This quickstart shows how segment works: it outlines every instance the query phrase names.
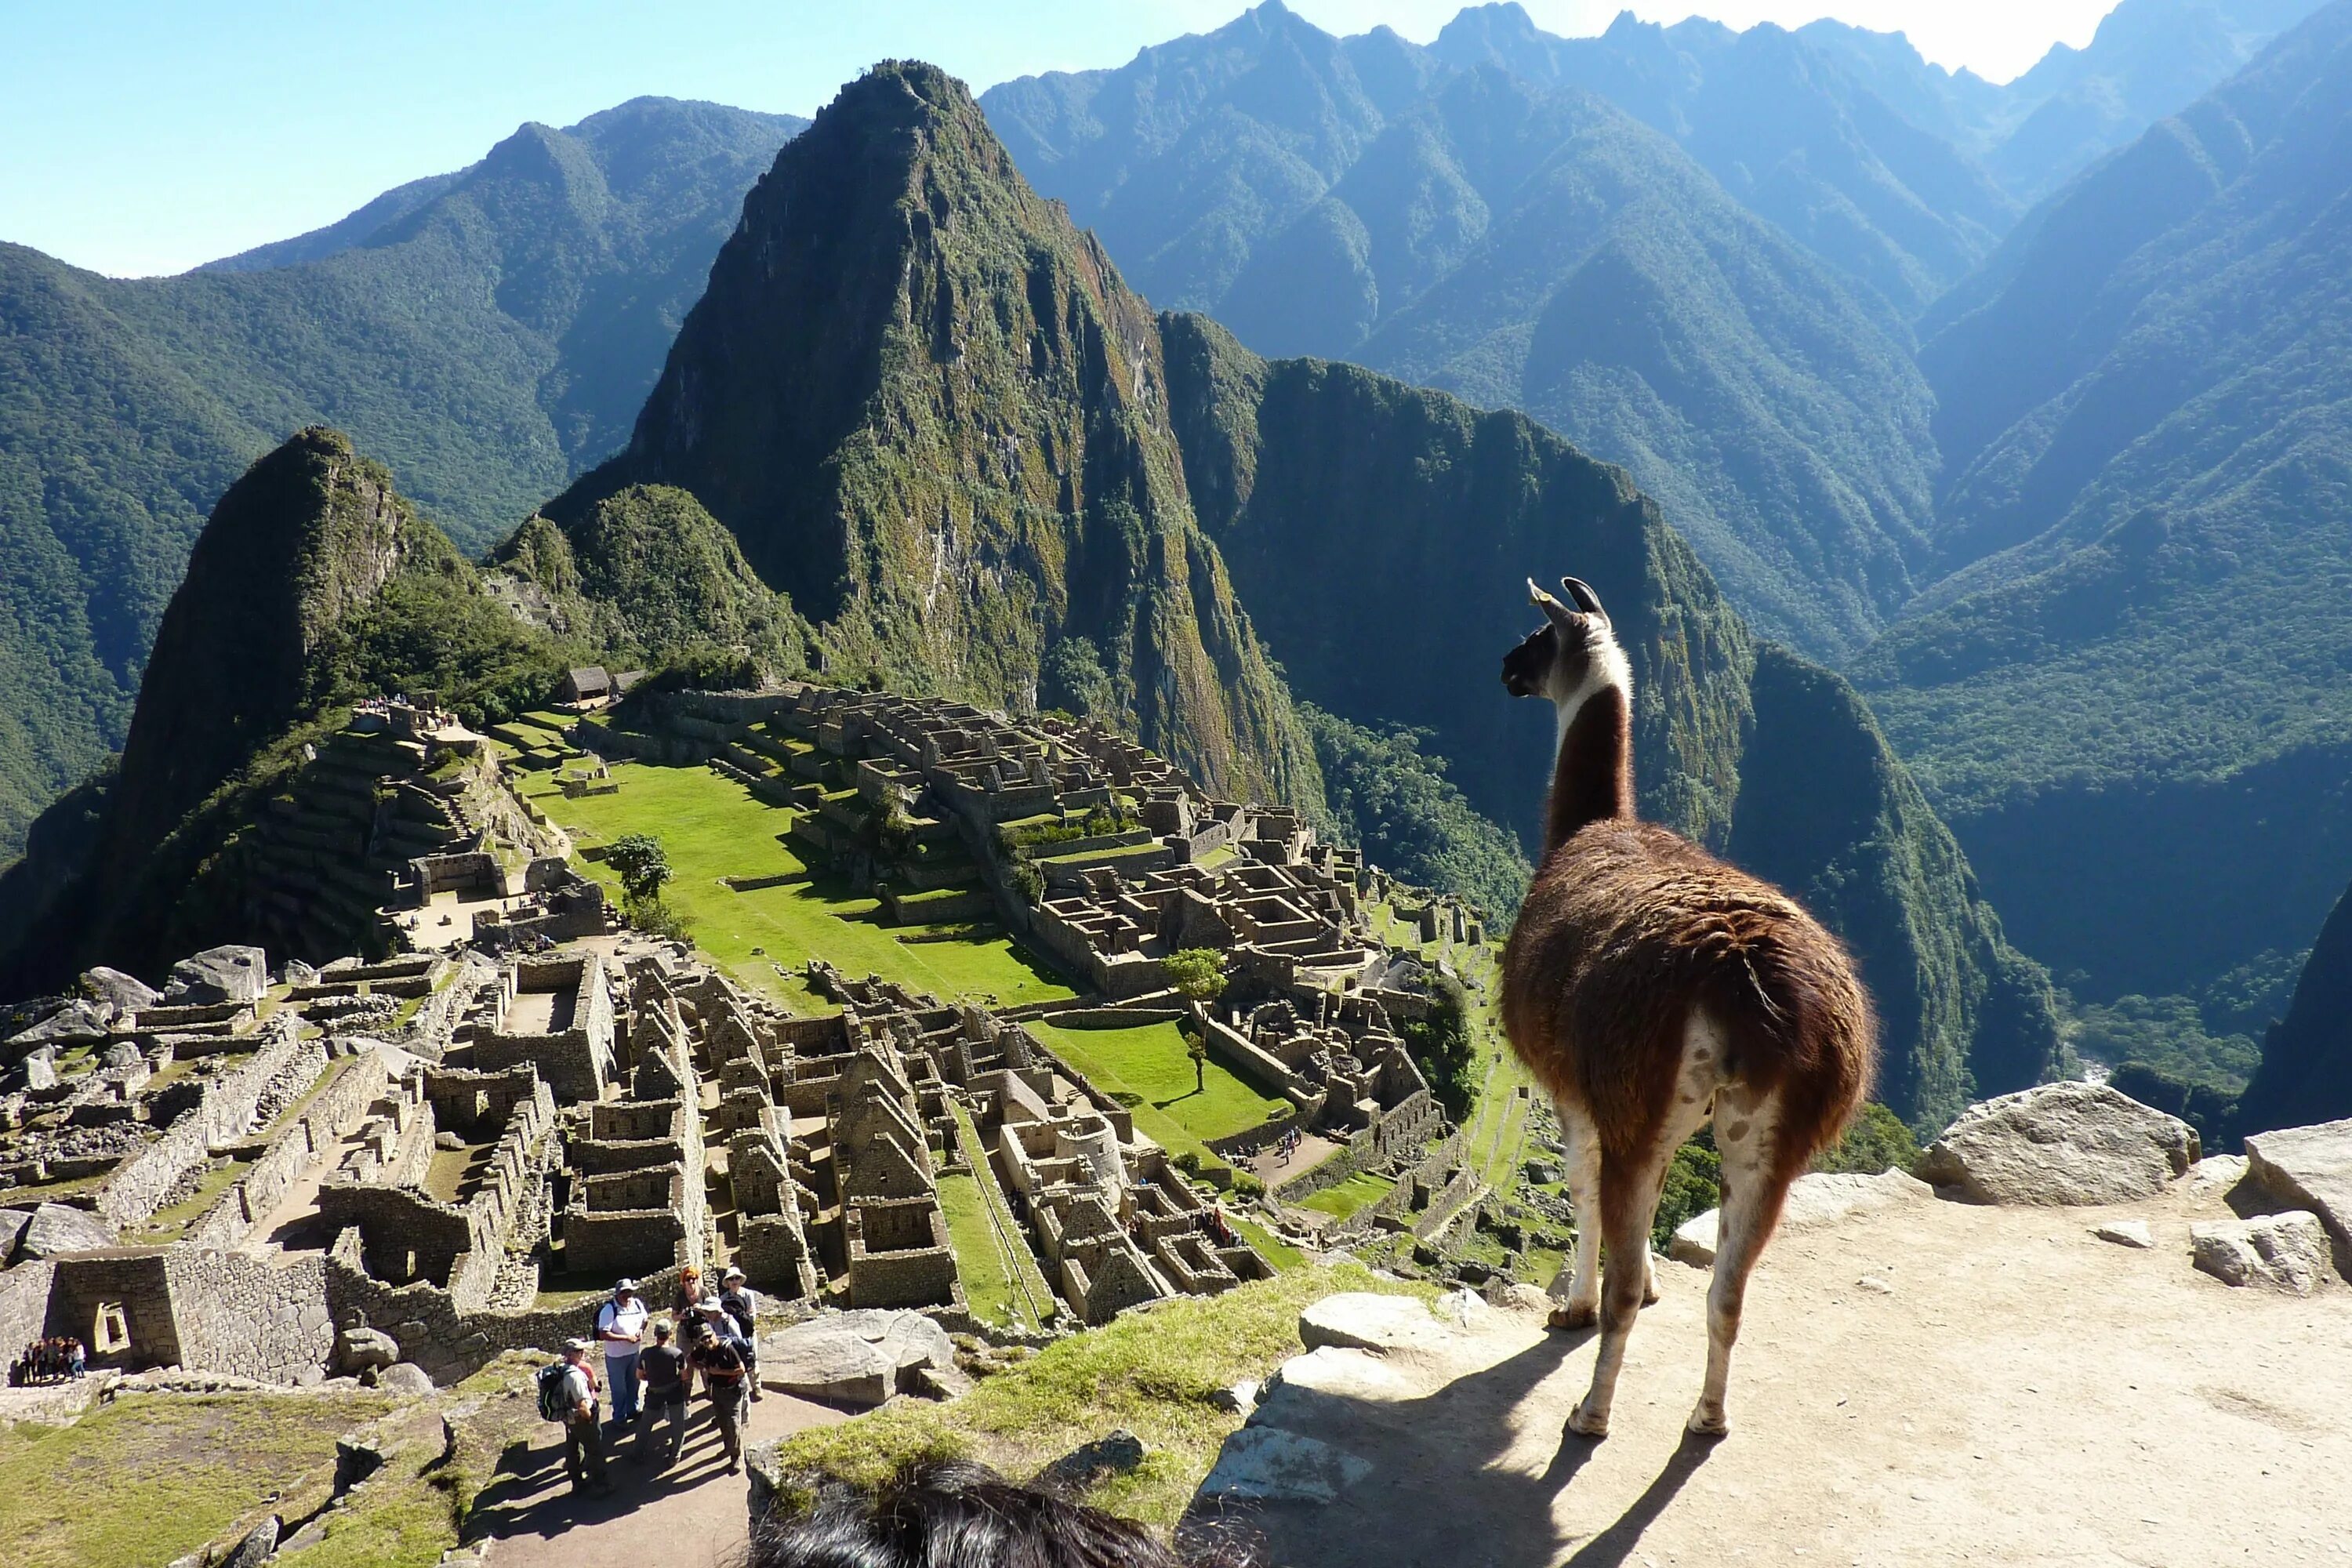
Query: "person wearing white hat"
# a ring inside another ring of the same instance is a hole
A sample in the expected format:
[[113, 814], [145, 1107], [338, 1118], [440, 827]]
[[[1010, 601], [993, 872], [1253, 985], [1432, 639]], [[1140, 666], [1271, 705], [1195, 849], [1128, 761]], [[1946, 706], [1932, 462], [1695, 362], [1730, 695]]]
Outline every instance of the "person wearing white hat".
[[601, 1496], [610, 1491], [598, 1414], [597, 1387], [588, 1359], [593, 1345], [586, 1339], [573, 1338], [565, 1343], [565, 1461], [572, 1489]]
[[596, 1336], [603, 1343], [608, 1382], [612, 1391], [612, 1423], [615, 1431], [634, 1422], [639, 1412], [639, 1382], [636, 1375], [638, 1357], [649, 1313], [632, 1279], [619, 1279], [611, 1299], [601, 1305], [595, 1319]]
[[719, 1300], [723, 1310], [735, 1323], [749, 1371], [748, 1382], [751, 1400], [757, 1403], [762, 1397], [759, 1383], [756, 1336], [756, 1297], [748, 1285], [744, 1272], [740, 1267], [730, 1267], [724, 1273]]

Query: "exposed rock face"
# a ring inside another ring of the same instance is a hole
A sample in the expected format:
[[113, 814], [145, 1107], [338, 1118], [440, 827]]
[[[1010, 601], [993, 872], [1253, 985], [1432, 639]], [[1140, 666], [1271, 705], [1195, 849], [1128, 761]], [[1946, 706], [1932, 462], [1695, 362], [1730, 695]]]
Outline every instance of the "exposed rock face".
[[1486, 1304], [1465, 1289], [1426, 1304], [1417, 1297], [1345, 1292], [1322, 1299], [1301, 1311], [1298, 1327], [1301, 1342], [1311, 1351], [1324, 1347], [1381, 1351], [1443, 1340], [1450, 1330], [1461, 1328], [1474, 1313], [1484, 1314]]
[[81, 988], [94, 1000], [110, 1007], [118, 1017], [161, 1002], [161, 994], [133, 975], [102, 965], [88, 970], [80, 978]]
[[16, 1244], [32, 1219], [32, 1211], [25, 1209], [0, 1209], [0, 1268], [13, 1262]]
[[399, 1363], [401, 1354], [399, 1344], [389, 1335], [363, 1325], [353, 1325], [341, 1330], [336, 1336], [336, 1358], [338, 1369], [344, 1373], [356, 1373], [369, 1368], [383, 1369], [389, 1368]]
[[2245, 1140], [2247, 1175], [2275, 1201], [2315, 1213], [2331, 1240], [2336, 1270], [2352, 1281], [2352, 1118], [2319, 1124], [2262, 1133]]
[[2190, 1228], [2194, 1265], [2233, 1287], [2261, 1286], [2297, 1296], [2310, 1296], [2328, 1273], [2327, 1237], [2316, 1215], [2305, 1210], [2247, 1220], [2200, 1224]]
[[16, 1256], [22, 1261], [116, 1246], [117, 1236], [106, 1223], [88, 1211], [56, 1204], [43, 1203], [34, 1209], [18, 1237]]
[[272, 1515], [265, 1519], [243, 1538], [223, 1564], [223, 1568], [259, 1568], [276, 1552], [282, 1525], [279, 1516]]
[[1971, 1106], [1924, 1152], [1917, 1168], [1922, 1179], [1969, 1203], [2063, 1205], [2118, 1203], [2154, 1196], [2197, 1162], [2200, 1152], [2198, 1133], [2185, 1122], [2137, 1102], [2105, 1085], [2067, 1082], [2044, 1085]]
[[175, 1004], [192, 1005], [258, 1002], [267, 992], [268, 970], [266, 952], [258, 947], [227, 944], [201, 952], [173, 964], [165, 994]]
[[2137, 1219], [2124, 1219], [2105, 1223], [2095, 1227], [2093, 1234], [2100, 1239], [2135, 1249], [2153, 1249], [2155, 1243], [2147, 1222]]
[[402, 1396], [422, 1397], [432, 1394], [435, 1387], [432, 1378], [421, 1368], [411, 1363], [401, 1362], [381, 1369], [375, 1384], [380, 1390]]
[[912, 1391], [912, 1375], [920, 1369], [953, 1367], [953, 1343], [943, 1328], [918, 1312], [883, 1310], [863, 1310], [827, 1315], [761, 1338], [759, 1343], [759, 1375], [763, 1387], [803, 1396], [863, 1405], [878, 1405], [897, 1393]]
[[[1893, 1169], [1876, 1175], [1810, 1173], [1792, 1182], [1778, 1229], [1782, 1233], [1832, 1226], [1850, 1215], [1928, 1198], [1933, 1190], [1925, 1183], [1901, 1171]], [[1717, 1254], [1720, 1210], [1708, 1210], [1678, 1227], [1668, 1248], [1669, 1257], [1695, 1267], [1711, 1267]]]
[[9, 1037], [8, 1045], [18, 1047], [60, 1039], [82, 1037], [103, 1034], [113, 1019], [113, 1011], [102, 1002], [84, 999], [72, 1001], [29, 1027]]

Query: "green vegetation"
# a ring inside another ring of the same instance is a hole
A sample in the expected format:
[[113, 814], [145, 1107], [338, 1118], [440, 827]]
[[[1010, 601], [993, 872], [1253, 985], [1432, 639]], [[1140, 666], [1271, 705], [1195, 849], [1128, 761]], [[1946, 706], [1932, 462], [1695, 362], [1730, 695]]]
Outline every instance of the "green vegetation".
[[1467, 1115], [1482, 1073], [1472, 1026], [1473, 1009], [1468, 994], [1458, 979], [1441, 972], [1434, 975], [1431, 987], [1433, 1005], [1427, 1017], [1403, 1019], [1399, 1031], [1448, 1117], [1459, 1122]]
[[1171, 986], [1187, 1000], [1202, 1006], [1214, 1001], [1226, 988], [1223, 954], [1213, 950], [1194, 948], [1176, 951], [1166, 959], [1163, 969]]
[[[622, 763], [611, 769], [617, 794], [566, 799], [550, 774], [534, 775], [525, 787], [530, 798], [583, 846], [608, 844], [656, 823], [673, 869], [665, 901], [691, 924], [694, 940], [719, 963], [749, 986], [803, 1006], [818, 1006], [797, 978], [809, 958], [821, 957], [855, 976], [873, 972], [944, 998], [991, 997], [1006, 1006], [1073, 995], [1071, 989], [1002, 934], [949, 942], [901, 941], [924, 934], [919, 928], [893, 932], [877, 922], [877, 903], [828, 877], [815, 876], [780, 839], [791, 814], [759, 801], [745, 786], [707, 769]], [[736, 892], [723, 878], [791, 878], [781, 885]], [[618, 887], [617, 874], [603, 863], [585, 861], [582, 868]]]
[[1175, 1022], [1106, 1029], [1066, 1027], [1045, 1020], [1026, 1026], [1043, 1042], [1132, 1112], [1137, 1126], [1173, 1153], [1190, 1152], [1206, 1163], [1223, 1163], [1205, 1147], [1207, 1142], [1245, 1131], [1289, 1111], [1288, 1102], [1263, 1095], [1212, 1058], [1202, 1066], [1202, 1088], [1194, 1089], [1195, 1067]]
[[1420, 749], [1429, 734], [1393, 727], [1384, 732], [1347, 721], [1303, 702], [1299, 710], [1316, 747], [1331, 816], [1342, 840], [1359, 845], [1373, 863], [1412, 884], [1458, 892], [1499, 921], [1514, 915], [1529, 879], [1530, 867], [1511, 832], [1477, 813], [1445, 776], [1446, 760]]
[[1360, 1171], [1342, 1182], [1311, 1194], [1299, 1201], [1299, 1206], [1328, 1214], [1342, 1220], [1351, 1217], [1361, 1209], [1378, 1202], [1395, 1188], [1395, 1180]]
[[562, 131], [527, 125], [469, 169], [394, 194], [333, 227], [176, 279], [112, 279], [76, 269], [26, 248], [0, 245], [0, 447], [11, 456], [0, 493], [0, 865], [18, 852], [33, 816], [122, 743], [141, 669], [204, 516], [246, 466], [301, 425], [332, 420], [398, 468], [404, 486], [470, 548], [478, 550], [583, 465], [625, 442], [679, 317], [698, 293], [747, 190], [802, 121], [709, 105], [643, 98]]
[[148, 1568], [192, 1552], [316, 1465], [332, 1460], [336, 1436], [389, 1407], [387, 1402], [367, 1395], [325, 1397], [197, 1396], [173, 1394], [124, 1396], [59, 1429], [27, 1424], [0, 1429], [0, 1536], [9, 1541], [11, 1562], [27, 1568]]
[[1704, 1129], [1677, 1151], [1669, 1165], [1652, 1229], [1652, 1246], [1664, 1252], [1678, 1227], [1696, 1215], [1719, 1206], [1721, 1162], [1710, 1129]]
[[1894, 1168], [1910, 1172], [1919, 1154], [1919, 1144], [1909, 1128], [1884, 1104], [1869, 1101], [1863, 1106], [1837, 1144], [1816, 1157], [1811, 1168], [1814, 1172], [1877, 1174]]
[[1163, 1528], [1172, 1525], [1240, 1419], [1217, 1410], [1211, 1398], [1242, 1376], [1261, 1377], [1299, 1349], [1296, 1320], [1302, 1307], [1335, 1290], [1372, 1290], [1428, 1295], [1428, 1290], [1381, 1280], [1351, 1263], [1336, 1268], [1297, 1268], [1212, 1298], [1183, 1298], [1049, 1346], [1025, 1364], [986, 1379], [971, 1394], [948, 1405], [905, 1400], [845, 1423], [785, 1437], [778, 1454], [786, 1474], [823, 1473], [870, 1485], [912, 1458], [958, 1456], [977, 1458], [1012, 1475], [1027, 1475], [1081, 1443], [1122, 1426], [1142, 1438], [1148, 1457], [1138, 1471], [1108, 1479], [1087, 1494], [1087, 1501]]
[[657, 898], [662, 887], [671, 879], [672, 869], [659, 839], [643, 832], [631, 832], [613, 840], [606, 847], [603, 861], [618, 875], [625, 896], [635, 901]]

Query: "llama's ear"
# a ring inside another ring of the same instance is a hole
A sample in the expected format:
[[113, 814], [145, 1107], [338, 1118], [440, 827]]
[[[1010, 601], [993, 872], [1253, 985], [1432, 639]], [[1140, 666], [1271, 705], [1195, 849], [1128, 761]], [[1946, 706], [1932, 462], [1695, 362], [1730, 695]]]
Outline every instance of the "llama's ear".
[[1563, 587], [1581, 612], [1598, 619], [1606, 626], [1611, 623], [1595, 590], [1580, 579], [1570, 576], [1562, 578]]
[[1551, 595], [1544, 590], [1530, 578], [1528, 582], [1531, 602], [1543, 610], [1549, 620], [1565, 635], [1582, 636], [1581, 630], [1577, 624], [1578, 617], [1574, 612]]

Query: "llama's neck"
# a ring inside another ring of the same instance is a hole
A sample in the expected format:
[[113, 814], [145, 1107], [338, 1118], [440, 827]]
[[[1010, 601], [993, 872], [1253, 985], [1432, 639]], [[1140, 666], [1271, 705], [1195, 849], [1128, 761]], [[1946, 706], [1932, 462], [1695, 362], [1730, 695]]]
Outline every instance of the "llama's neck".
[[1596, 658], [1582, 687], [1565, 700], [1556, 700], [1559, 729], [1554, 771], [1548, 804], [1544, 847], [1545, 858], [1581, 828], [1595, 821], [1635, 816], [1632, 752], [1631, 684], [1622, 653], [1611, 647], [1605, 658]]

